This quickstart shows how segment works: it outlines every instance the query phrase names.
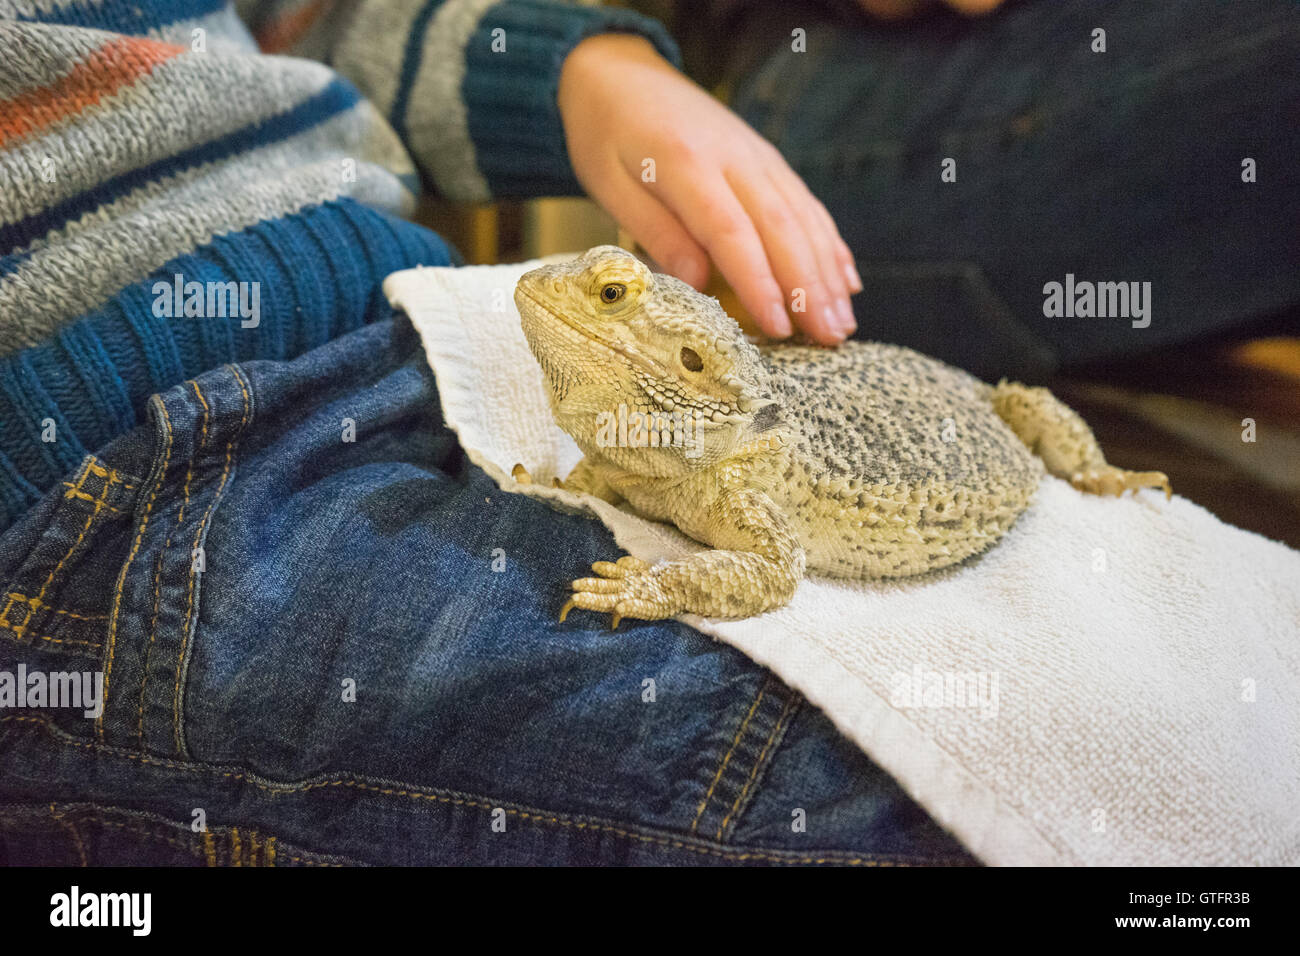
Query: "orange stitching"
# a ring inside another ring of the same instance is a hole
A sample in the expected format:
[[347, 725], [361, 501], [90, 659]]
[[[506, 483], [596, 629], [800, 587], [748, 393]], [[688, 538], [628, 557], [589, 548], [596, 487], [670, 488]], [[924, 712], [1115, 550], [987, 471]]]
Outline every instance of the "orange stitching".
[[740, 726], [728, 750], [724, 756], [706, 793], [698, 808], [690, 828], [693, 833], [697, 831], [699, 822], [729, 761], [765, 694], [770, 678], [765, 677], [760, 689], [747, 714]]
[[230, 831], [231, 839], [231, 854], [232, 866], [237, 867], [241, 867], [243, 863], [241, 852], [241, 843], [238, 830], [237, 828], [232, 827]]
[[36, 605], [38, 609], [43, 608], [49, 613], [70, 617], [78, 620], [93, 621], [107, 620], [107, 614], [91, 615], [74, 612], [52, 607], [35, 597], [28, 597], [18, 592], [12, 592], [7, 596], [9, 600], [3, 611], [0, 611], [0, 623], [6, 619], [12, 604], [20, 602]]
[[[168, 832], [167, 824], [157, 824], [161, 829], [152, 829], [140, 821], [117, 821], [108, 819], [106, 813], [112, 812], [100, 807], [79, 808], [60, 812], [57, 804], [51, 803], [48, 808], [52, 818], [72, 834], [83, 867], [89, 865], [83, 842], [71, 816], [82, 822], [121, 829], [150, 837], [187, 851], [196, 856], [203, 856], [210, 867], [218, 866], [215, 841], [211, 832], [204, 829], [200, 842], [202, 846], [176, 833]], [[248, 830], [247, 834], [251, 845], [248, 854], [241, 854], [238, 849], [240, 842], [238, 827], [229, 830], [236, 850], [231, 854], [231, 866], [241, 866], [246, 858], [251, 865], [256, 865], [258, 849], [263, 851], [264, 866], [274, 866], [277, 838], [269, 835], [259, 844], [257, 830]], [[31, 825], [30, 819], [11, 812], [0, 812], [0, 821], [19, 826]], [[320, 862], [291, 855], [290, 859], [307, 865], [340, 866], [345, 864]]]
[[[61, 638], [43, 635], [31, 635], [29, 639], [44, 641], [57, 644], [63, 644], [79, 646], [83, 646], [92, 649], [100, 649], [103, 645], [99, 642], [75, 639]], [[8, 630], [13, 630], [11, 627], [0, 622], [0, 626]]]
[[103, 707], [95, 725], [97, 737], [103, 739], [103, 719], [106, 712], [111, 671], [115, 649], [116, 629], [121, 607], [122, 595], [127, 574], [142, 541], [157, 493], [165, 480], [172, 447], [172, 428], [165, 403], [159, 400], [159, 406], [162, 411], [165, 433], [165, 452], [161, 470], [142, 515], [140, 527], [130, 552], [116, 583], [110, 620], [101, 700]]
[[82, 462], [74, 476], [74, 484], [70, 486], [80, 491], [94, 464], [94, 459], [88, 455]]
[[166, 545], [156, 558], [152, 585], [153, 601], [149, 635], [149, 640], [146, 647], [142, 665], [142, 675], [139, 693], [139, 698], [137, 732], [137, 740], [143, 745], [143, 713], [149, 663], [156, 636], [156, 624], [160, 602], [160, 578], [161, 566], [166, 549]]
[[[156, 758], [68, 737], [55, 729], [45, 718], [24, 716], [0, 716], [0, 723], [15, 722], [35, 723], [64, 744], [92, 750], [107, 749], [117, 756], [144, 764], [197, 773], [208, 772], [249, 785], [274, 795], [285, 793], [300, 793], [327, 787], [344, 787], [391, 796], [483, 810], [491, 812], [501, 804], [405, 789], [385, 788], [351, 779], [324, 780], [300, 785], [271, 785], [236, 771], [223, 771], [175, 760]], [[529, 822], [546, 823], [566, 828], [604, 832], [650, 844], [738, 861], [756, 860], [779, 863], [859, 865], [866, 866], [898, 866], [906, 863], [862, 857], [811, 856], [794, 857], [761, 850], [737, 852], [726, 848], [693, 845], [667, 837], [650, 836], [603, 823], [569, 819], [510, 807], [501, 807], [506, 814]]]
[[[239, 427], [227, 443], [223, 472], [205, 510], [205, 514], [198, 524], [190, 552], [191, 557], [185, 621], [183, 626], [176, 670], [176, 677], [173, 700], [174, 740], [177, 755], [183, 755], [186, 751], [181, 738], [180, 711], [182, 672], [186, 653], [194, 603], [194, 586], [196, 574], [193, 556], [198, 547], [200, 538], [217, 502], [221, 497], [231, 469], [234, 448], [248, 422], [248, 416], [251, 409], [251, 402], [241, 374], [233, 366], [229, 366], [243, 395], [243, 408]], [[194, 382], [196, 394], [198, 391], [197, 383]]]
[[[16, 627], [8, 625], [18, 636], [22, 637], [50, 585], [71, 556], [79, 548], [100, 512], [101, 506], [108, 507], [103, 500], [112, 486], [106, 485], [97, 499], [86, 498], [95, 502], [96, 507], [87, 517], [86, 522], [77, 538], [69, 549], [51, 571], [35, 598], [36, 603], [28, 602], [27, 614], [23, 622]], [[88, 469], [83, 466], [83, 470], [80, 481], [84, 481]], [[86, 458], [87, 463], [92, 459]]]
[[201, 432], [199, 446], [200, 449], [205, 447], [207, 438], [208, 419], [210, 411], [210, 408], [198, 386], [197, 381], [191, 379], [190, 383], [204, 410], [201, 426]]
[[50, 803], [50, 812], [53, 819], [62, 827], [70, 833], [82, 867], [87, 867], [88, 863], [84, 845], [79, 833], [75, 826], [56, 810], [56, 804]]
[[137, 740], [143, 745], [143, 715], [146, 689], [149, 676], [149, 664], [156, 637], [156, 631], [160, 600], [160, 582], [161, 566], [165, 555], [170, 548], [174, 536], [183, 523], [185, 511], [189, 504], [190, 490], [195, 461], [206, 447], [208, 419], [210, 409], [195, 382], [190, 381], [204, 409], [199, 445], [190, 457], [183, 489], [183, 499], [176, 521], [166, 539], [162, 550], [156, 560], [152, 584], [153, 602], [148, 641], [143, 659], [139, 698], [137, 732]]
[[101, 508], [117, 514], [121, 514], [123, 510], [108, 504], [102, 500], [102, 495], [111, 489], [112, 485], [106, 485], [99, 499], [85, 492], [75, 488], [68, 482], [61, 483], [70, 489], [64, 495], [65, 498], [74, 498], [90, 502], [96, 504], [96, 512]]
[[88, 471], [100, 477], [108, 478], [111, 483], [120, 484], [127, 490], [134, 489], [135, 485], [122, 479], [120, 473], [114, 469], [108, 466], [96, 464], [92, 458]]
[[792, 694], [787, 700], [784, 707], [751, 770], [746, 782], [731, 809], [721, 822], [715, 834], [715, 838], [720, 840], [727, 824], [737, 811], [756, 778], [760, 768], [764, 765], [764, 761], [787, 716], [792, 712], [796, 699]]
[[[48, 611], [82, 620], [105, 619], [60, 610], [46, 605], [36, 597], [29, 598], [16, 592], [11, 592], [0, 616], [0, 629], [12, 632], [15, 640], [20, 640], [28, 636], [26, 632], [31, 618], [39, 608], [43, 607]], [[39, 640], [57, 644], [64, 644], [82, 646], [98, 650], [102, 645], [95, 641], [53, 637], [45, 635], [30, 635], [31, 640]], [[15, 603], [26, 603], [29, 607], [23, 624], [15, 625], [8, 622], [8, 613]]]
[[108, 614], [98, 614], [92, 615], [69, 611], [63, 609], [55, 608], [46, 605], [47, 611], [59, 615], [70, 617], [74, 619], [86, 621], [107, 621]]

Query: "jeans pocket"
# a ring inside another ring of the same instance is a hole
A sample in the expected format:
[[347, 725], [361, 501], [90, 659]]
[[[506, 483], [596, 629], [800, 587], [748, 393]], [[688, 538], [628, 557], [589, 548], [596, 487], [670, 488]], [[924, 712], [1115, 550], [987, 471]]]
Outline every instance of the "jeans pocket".
[[90, 733], [91, 721], [103, 712], [102, 656], [110, 612], [112, 584], [130, 528], [130, 515], [140, 479], [91, 454], [0, 540], [0, 545], [14, 552], [0, 581], [0, 729], [35, 721], [53, 722], [69, 733], [84, 737]]
[[6, 544], [21, 548], [23, 539], [32, 541], [0, 589], [0, 636], [19, 657], [35, 652], [66, 656], [98, 657], [110, 611], [111, 583], [117, 567], [112, 557], [127, 534], [133, 502], [141, 483], [140, 478], [118, 469], [96, 456], [88, 455], [75, 473], [58, 485], [24, 520], [4, 537]]

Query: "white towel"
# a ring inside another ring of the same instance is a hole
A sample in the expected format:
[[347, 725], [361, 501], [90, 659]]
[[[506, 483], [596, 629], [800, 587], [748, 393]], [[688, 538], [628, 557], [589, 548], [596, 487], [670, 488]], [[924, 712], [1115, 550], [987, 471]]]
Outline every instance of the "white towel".
[[[954, 569], [910, 580], [849, 583], [809, 577], [788, 607], [745, 621], [717, 621], [686, 615], [681, 620], [738, 648], [798, 690], [978, 857], [989, 864], [1183, 865], [1300, 864], [1300, 552], [1225, 524], [1191, 501], [1150, 491], [1120, 500], [1082, 495], [1058, 479], [1048, 478], [1011, 531], [986, 554]], [[547, 487], [551, 475], [565, 476], [581, 454], [550, 417], [542, 375], [527, 347], [512, 298], [516, 279], [533, 264], [408, 270], [388, 277], [383, 290], [420, 330], [446, 415], [469, 457], [506, 489], [599, 517], [628, 552], [649, 561], [678, 557], [701, 547], [672, 528], [640, 519], [598, 500]], [[509, 475], [517, 461], [542, 484], [521, 487]], [[557, 610], [569, 592], [569, 581], [554, 581]]]

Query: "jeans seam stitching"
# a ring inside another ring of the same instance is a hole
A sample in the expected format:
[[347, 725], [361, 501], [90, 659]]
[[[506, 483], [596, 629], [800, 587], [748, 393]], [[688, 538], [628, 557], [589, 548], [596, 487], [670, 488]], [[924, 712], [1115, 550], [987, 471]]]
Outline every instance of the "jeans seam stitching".
[[[242, 373], [234, 366], [226, 366], [234, 376], [242, 394], [242, 410], [240, 424], [227, 443], [223, 471], [203, 516], [198, 523], [190, 552], [191, 556], [186, 612], [177, 660], [176, 679], [173, 694], [173, 738], [177, 755], [188, 756], [183, 739], [180, 709], [183, 667], [189, 643], [189, 634], [194, 608], [194, 588], [196, 577], [196, 565], [193, 559], [194, 551], [198, 548], [203, 532], [227, 486], [234, 458], [234, 451], [248, 423], [251, 410], [251, 400]], [[194, 390], [203, 402], [197, 381], [193, 381]]]
[[[56, 644], [83, 647], [93, 650], [97, 650], [102, 649], [102, 643], [88, 640], [69, 638], [63, 638], [47, 635], [32, 635], [26, 634], [22, 636], [35, 640], [43, 641]], [[8, 625], [0, 625], [4, 627], [9, 631]], [[18, 640], [17, 636], [13, 639]]]
[[7, 617], [7, 613], [13, 603], [27, 603], [36, 602], [48, 614], [60, 615], [83, 621], [106, 621], [109, 615], [103, 614], [93, 615], [61, 609], [45, 603], [34, 597], [29, 597], [18, 591], [11, 591], [6, 596], [7, 602], [4, 608], [0, 613], [0, 626], [10, 626], [3, 623]]
[[115, 652], [117, 624], [121, 613], [122, 596], [128, 573], [142, 542], [157, 495], [166, 479], [173, 443], [173, 430], [165, 404], [160, 397], [155, 396], [156, 407], [160, 410], [164, 434], [164, 456], [140, 520], [140, 525], [129, 553], [116, 582], [110, 613], [105, 655], [102, 701], [103, 708], [95, 723], [95, 733], [101, 741], [104, 737], [104, 715], [107, 711], [112, 666]]
[[504, 806], [502, 802], [474, 796], [452, 796], [405, 784], [386, 787], [342, 774], [326, 779], [299, 784], [270, 784], [242, 771], [222, 769], [193, 762], [156, 757], [115, 747], [94, 740], [78, 740], [53, 725], [44, 716], [0, 716], [0, 725], [11, 722], [35, 724], [62, 744], [95, 751], [107, 751], [111, 755], [142, 763], [193, 773], [212, 773], [224, 778], [247, 784], [272, 795], [305, 793], [317, 789], [341, 787], [407, 799], [491, 811], [498, 809], [527, 822], [606, 833], [655, 846], [723, 858], [736, 862], [755, 860], [786, 864], [829, 864], [871, 866], [906, 866], [910, 862], [939, 863], [943, 860], [908, 861], [835, 850], [815, 851], [801, 855], [800, 851], [762, 848], [745, 850], [708, 844], [698, 845], [668, 835], [638, 832], [634, 825], [618, 825], [597, 820], [583, 820], [525, 806]]
[[775, 723], [744, 784], [730, 810], [722, 819], [715, 834], [715, 839], [721, 841], [728, 824], [737, 813], [746, 797], [749, 793], [760, 771], [766, 764], [769, 752], [786, 724], [788, 718], [797, 708], [799, 698], [797, 694], [791, 693]]
[[[178, 848], [196, 852], [197, 848], [180, 838], [162, 831], [150, 829], [142, 824], [109, 820], [101, 812], [82, 814], [78, 817], [83, 822], [121, 829], [145, 835], [168, 843]], [[21, 826], [27, 822], [14, 813], [0, 813], [0, 823], [7, 822], [12, 825]], [[64, 827], [72, 825], [66, 814], [55, 812], [55, 804], [50, 804], [51, 816]], [[82, 860], [82, 866], [87, 866], [84, 847], [74, 826], [72, 831], [77, 837], [76, 843]]]
[[49, 808], [51, 816], [71, 837], [73, 844], [77, 851], [81, 867], [88, 867], [88, 860], [85, 849], [84, 843], [76, 826], [56, 809], [56, 805], [52, 802]]
[[744, 736], [766, 693], [771, 680], [770, 675], [766, 675], [746, 715], [741, 722], [729, 748], [721, 758], [711, 782], [698, 808], [690, 827], [692, 833], [697, 832], [699, 824], [713, 796], [715, 790], [737, 747]]
[[[84, 807], [61, 805], [52, 802], [48, 806], [50, 817], [69, 833], [83, 868], [89, 865], [84, 842], [77, 827], [77, 822], [119, 829], [158, 840], [204, 860], [209, 867], [223, 866], [216, 851], [217, 844], [210, 829], [204, 829], [198, 844], [177, 833], [171, 832], [168, 824], [159, 822], [152, 826], [142, 820], [113, 820], [111, 816], [122, 811], [110, 806], [92, 805]], [[232, 826], [227, 829], [227, 866], [255, 866], [274, 867], [278, 854], [278, 837], [253, 828], [243, 828]], [[15, 808], [0, 810], [0, 823], [24, 827], [36, 821]], [[341, 866], [345, 864], [290, 855], [286, 858], [306, 865]]]
[[[92, 456], [86, 456], [77, 474], [77, 483], [74, 490], [78, 491], [78, 496], [90, 501], [96, 506], [88, 515], [81, 531], [73, 543], [50, 572], [37, 594], [27, 601], [27, 613], [22, 623], [16, 626], [10, 625], [7, 620], [7, 614], [0, 622], [21, 640], [41, 605], [48, 590], [71, 557], [80, 547], [101, 513], [101, 507], [109, 507], [105, 499], [113, 487], [112, 481], [107, 482], [96, 499], [80, 492], [81, 485], [89, 474], [93, 460]], [[6, 612], [12, 605], [6, 604]], [[64, 497], [74, 497], [70, 493]]]
[[158, 613], [160, 606], [160, 580], [163, 561], [172, 543], [173, 538], [183, 523], [185, 511], [188, 506], [195, 461], [206, 448], [208, 407], [198, 389], [197, 384], [192, 382], [204, 408], [200, 442], [190, 457], [183, 489], [182, 503], [171, 531], [166, 538], [162, 549], [156, 558], [152, 586], [153, 602], [148, 639], [143, 657], [137, 716], [137, 739], [142, 747], [144, 742], [144, 712], [150, 660], [156, 642]]
[[[94, 650], [103, 646], [97, 641], [30, 633], [35, 619], [40, 615], [37, 626], [46, 623], [45, 618], [52, 614], [83, 621], [104, 620], [107, 616], [93, 616], [60, 609], [46, 603], [44, 599], [51, 586], [55, 585], [68, 563], [81, 547], [96, 526], [104, 510], [120, 514], [120, 510], [108, 504], [106, 500], [118, 485], [127, 485], [116, 471], [97, 465], [93, 456], [87, 455], [75, 475], [75, 484], [64, 482], [71, 490], [63, 496], [91, 502], [94, 506], [76, 539], [49, 573], [37, 594], [30, 597], [13, 587], [5, 596], [5, 604], [0, 613], [0, 628], [6, 631], [16, 641], [20, 642], [27, 638], [61, 645], [78, 646]], [[79, 490], [90, 473], [108, 479], [96, 497]], [[9, 613], [16, 603], [26, 604], [26, 613], [22, 622], [15, 625], [9, 621]]]

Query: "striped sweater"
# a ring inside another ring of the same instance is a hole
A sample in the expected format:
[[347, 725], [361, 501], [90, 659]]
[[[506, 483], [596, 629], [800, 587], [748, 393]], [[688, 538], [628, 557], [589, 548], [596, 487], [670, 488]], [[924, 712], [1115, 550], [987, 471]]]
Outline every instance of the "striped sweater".
[[[454, 255], [438, 236], [406, 221], [422, 188], [459, 200], [576, 193], [555, 98], [562, 59], [584, 36], [610, 30], [639, 32], [675, 62], [677, 50], [659, 25], [625, 10], [572, 6], [538, 0], [240, 0], [0, 0], [0, 532], [92, 451], [139, 423], [150, 395], [225, 362], [292, 357], [389, 312], [377, 287], [384, 274], [420, 263], [447, 264]], [[258, 314], [188, 310], [161, 290], [193, 287], [255, 289]]]

